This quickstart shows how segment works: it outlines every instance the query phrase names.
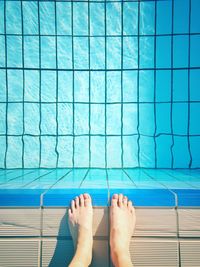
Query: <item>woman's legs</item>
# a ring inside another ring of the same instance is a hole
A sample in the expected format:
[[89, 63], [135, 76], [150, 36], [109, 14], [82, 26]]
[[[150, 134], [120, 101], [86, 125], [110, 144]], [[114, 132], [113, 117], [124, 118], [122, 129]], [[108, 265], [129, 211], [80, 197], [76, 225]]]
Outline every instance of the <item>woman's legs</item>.
[[71, 201], [71, 207], [68, 212], [69, 220], [69, 226], [70, 230], [73, 240], [75, 250], [75, 254], [69, 266], [70, 267], [85, 267], [90, 265], [92, 258], [92, 250], [93, 240], [92, 229], [93, 213], [91, 197], [87, 194], [79, 195], [81, 196], [74, 198], [76, 199]]
[[129, 246], [132, 234], [133, 234], [135, 227], [136, 220], [135, 211], [131, 201], [128, 201], [127, 197], [120, 194], [116, 194], [112, 196], [112, 201], [110, 211], [110, 241], [111, 255], [112, 261], [115, 267], [131, 267], [133, 266], [130, 255], [129, 250]]

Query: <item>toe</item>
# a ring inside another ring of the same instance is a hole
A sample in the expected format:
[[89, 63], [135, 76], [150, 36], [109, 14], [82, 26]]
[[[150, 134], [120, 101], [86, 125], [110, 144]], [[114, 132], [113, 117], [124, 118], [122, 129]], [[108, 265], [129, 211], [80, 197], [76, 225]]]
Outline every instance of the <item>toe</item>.
[[118, 200], [118, 194], [114, 194], [113, 197], [113, 198]]
[[119, 194], [118, 204], [121, 208], [123, 205], [123, 201], [122, 203], [123, 197], [123, 195], [121, 194]]
[[128, 207], [130, 211], [132, 210], [133, 206], [132, 205], [132, 201], [129, 200], [128, 203]]
[[78, 208], [79, 206], [79, 197], [77, 195], [75, 198], [75, 207]]
[[89, 199], [90, 197], [91, 196], [87, 193], [84, 193], [83, 195], [84, 199]]
[[75, 209], [75, 201], [73, 199], [71, 202], [71, 211], [73, 212]]
[[84, 206], [84, 198], [82, 194], [79, 196], [80, 206]]
[[123, 203], [126, 208], [128, 204], [128, 199], [125, 195], [123, 198]]
[[115, 193], [112, 197], [111, 206], [116, 207], [117, 205], [118, 199], [118, 195], [116, 194]]
[[84, 202], [85, 206], [90, 206], [92, 201], [91, 202], [91, 198], [89, 194], [85, 193], [83, 196], [84, 198]]

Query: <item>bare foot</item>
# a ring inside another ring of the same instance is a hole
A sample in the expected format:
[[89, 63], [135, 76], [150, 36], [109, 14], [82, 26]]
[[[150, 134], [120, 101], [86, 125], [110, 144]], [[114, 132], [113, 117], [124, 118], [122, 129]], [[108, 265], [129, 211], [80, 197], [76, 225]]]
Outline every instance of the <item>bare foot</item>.
[[[81, 194], [80, 196], [75, 198], [75, 200], [72, 200], [71, 204], [71, 208], [68, 209], [69, 226], [73, 241], [76, 252], [75, 256], [74, 256], [73, 260], [77, 262], [84, 262], [86, 267], [87, 266], [91, 263], [92, 257], [92, 251], [93, 239], [92, 230], [93, 214], [92, 203], [91, 198], [89, 194]], [[69, 266], [73, 266], [73, 263], [72, 265]]]
[[[113, 262], [115, 266], [132, 266], [130, 258], [129, 249], [130, 240], [135, 228], [136, 218], [135, 214], [135, 210], [130, 200], [129, 202], [127, 197], [120, 194], [114, 194], [112, 198], [112, 202], [110, 210], [110, 237], [111, 257]], [[120, 260], [124, 264], [120, 265]], [[125, 259], [121, 259], [122, 255]]]

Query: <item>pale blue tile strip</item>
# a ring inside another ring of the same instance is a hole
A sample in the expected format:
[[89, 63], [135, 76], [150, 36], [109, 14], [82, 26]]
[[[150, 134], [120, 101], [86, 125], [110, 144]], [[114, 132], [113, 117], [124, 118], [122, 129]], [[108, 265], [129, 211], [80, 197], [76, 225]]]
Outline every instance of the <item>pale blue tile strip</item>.
[[[185, 174], [183, 179], [180, 172], [176, 170], [168, 172], [169, 171], [147, 169], [143, 170], [139, 169], [55, 169], [35, 169], [24, 171], [23, 169], [8, 173], [9, 178], [6, 183], [2, 183], [0, 190], [0, 202], [4, 205], [13, 205], [16, 200], [16, 205], [23, 206], [30, 205], [37, 202], [37, 199], [40, 195], [41, 203], [45, 202], [45, 205], [53, 205], [54, 200], [56, 205], [66, 206], [69, 198], [81, 193], [87, 192], [91, 192], [95, 203], [99, 205], [105, 203], [109, 203], [111, 195], [116, 192], [126, 194], [134, 201], [135, 198], [136, 205], [155, 205], [157, 202], [157, 206], [170, 204], [175, 207], [188, 205], [199, 206], [198, 202], [199, 190], [192, 189], [192, 184], [190, 180], [197, 181], [199, 176], [199, 171], [193, 171], [191, 175]], [[57, 196], [59, 199], [57, 202]]]

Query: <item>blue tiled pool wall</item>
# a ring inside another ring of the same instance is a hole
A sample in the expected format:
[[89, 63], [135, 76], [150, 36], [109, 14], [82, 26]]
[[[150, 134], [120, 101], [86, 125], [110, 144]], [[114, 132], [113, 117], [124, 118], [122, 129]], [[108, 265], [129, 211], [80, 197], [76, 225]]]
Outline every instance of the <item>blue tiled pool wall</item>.
[[200, 24], [199, 18], [200, 4], [199, 0], [127, 1], [0, 1], [0, 150], [0, 168], [37, 168], [44, 167], [51, 168], [62, 167], [66, 168], [77, 167], [117, 168], [132, 167], [163, 168], [200, 168], [200, 125], [199, 121], [200, 103]]
[[114, 193], [122, 193], [128, 196], [133, 202], [135, 206], [144, 207], [200, 207], [200, 170], [178, 170], [128, 169], [53, 169], [20, 169], [18, 170], [0, 170], [0, 207], [65, 207], [69, 205], [71, 200], [76, 196], [82, 193], [87, 193], [91, 194], [94, 206], [106, 206], [110, 205], [110, 199]]

